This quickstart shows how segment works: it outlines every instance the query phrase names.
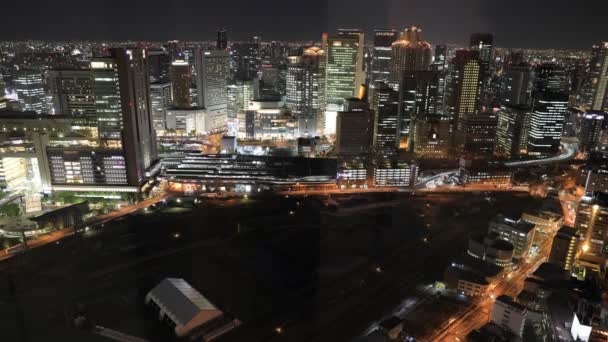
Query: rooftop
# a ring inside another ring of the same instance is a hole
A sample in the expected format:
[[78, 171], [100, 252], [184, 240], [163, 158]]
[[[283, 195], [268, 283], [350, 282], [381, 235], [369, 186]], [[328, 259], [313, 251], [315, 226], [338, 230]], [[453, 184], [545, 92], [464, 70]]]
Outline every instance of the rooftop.
[[525, 221], [520, 219], [516, 220], [511, 219], [499, 214], [491, 222], [491, 223], [499, 225], [507, 226], [516, 231], [522, 233], [527, 234], [534, 229], [534, 224]]
[[496, 300], [497, 302], [501, 302], [512, 307], [513, 308], [519, 311], [525, 311], [526, 307], [520, 304], [515, 302], [514, 299], [508, 296], [504, 295], [500, 295]]

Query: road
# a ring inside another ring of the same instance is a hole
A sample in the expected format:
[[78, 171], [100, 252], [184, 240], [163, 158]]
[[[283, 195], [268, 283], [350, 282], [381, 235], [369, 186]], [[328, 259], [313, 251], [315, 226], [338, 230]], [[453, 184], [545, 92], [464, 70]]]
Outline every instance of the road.
[[[146, 208], [151, 205], [167, 199], [169, 195], [160, 195], [152, 198], [147, 199], [132, 205], [124, 206], [117, 210], [106, 214], [94, 217], [84, 222], [82, 226], [87, 226], [103, 224], [129, 214], [135, 211]], [[73, 227], [67, 227], [41, 236], [36, 239], [30, 240], [27, 243], [27, 248], [30, 249], [40, 247], [60, 240], [66, 237], [73, 235], [74, 231]], [[7, 249], [0, 251], [0, 261], [8, 259], [18, 254], [18, 253], [9, 254]]]
[[522, 161], [506, 162], [505, 165], [509, 167], [516, 167], [535, 166], [548, 164], [560, 162], [573, 159], [576, 155], [578, 151], [578, 144], [577, 140], [572, 142], [562, 142], [561, 145], [563, 148], [563, 152], [556, 156], [546, 158], [530, 160]]
[[486, 296], [473, 302], [472, 305], [463, 311], [456, 317], [452, 317], [429, 336], [421, 338], [420, 341], [463, 341], [468, 333], [475, 329], [479, 328], [488, 322], [494, 302], [494, 298], [504, 294], [512, 297], [516, 297], [523, 287], [525, 279], [538, 268], [541, 263], [545, 261], [549, 254], [552, 240], [554, 235], [550, 235], [542, 244], [538, 254], [530, 260], [527, 261], [517, 269], [496, 280], [490, 286], [490, 293]]

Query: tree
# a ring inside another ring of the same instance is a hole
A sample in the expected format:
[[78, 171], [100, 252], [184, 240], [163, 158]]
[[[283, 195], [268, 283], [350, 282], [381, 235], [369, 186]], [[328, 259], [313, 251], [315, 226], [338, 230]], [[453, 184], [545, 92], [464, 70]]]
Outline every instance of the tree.
[[1, 215], [9, 217], [16, 217], [20, 216], [21, 212], [21, 208], [18, 204], [10, 203], [0, 207], [0, 215]]

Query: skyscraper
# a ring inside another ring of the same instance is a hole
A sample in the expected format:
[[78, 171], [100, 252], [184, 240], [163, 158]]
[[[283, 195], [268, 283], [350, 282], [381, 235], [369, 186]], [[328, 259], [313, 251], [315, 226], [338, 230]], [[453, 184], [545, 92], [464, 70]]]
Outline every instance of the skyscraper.
[[16, 72], [15, 87], [17, 94], [19, 103], [20, 103], [24, 111], [33, 111], [40, 114], [44, 111], [46, 104], [45, 94], [43, 84], [43, 77], [40, 70], [32, 69], [22, 69]]
[[341, 35], [333, 37], [328, 37], [325, 39], [327, 48], [326, 53], [326, 91], [327, 109], [333, 111], [342, 110], [346, 98], [352, 97], [358, 87], [357, 63], [359, 59], [359, 37], [351, 35]]
[[77, 125], [85, 129], [89, 129], [94, 136], [97, 136], [97, 129], [95, 101], [95, 97], [93, 91], [93, 80], [91, 70], [53, 70], [49, 72], [49, 81], [50, 89], [53, 101], [53, 107], [56, 114], [70, 115], [77, 121]]
[[388, 86], [387, 82], [376, 81], [373, 87], [374, 91], [370, 102], [371, 108], [375, 113], [374, 143], [374, 147], [377, 153], [381, 155], [390, 155], [396, 153], [397, 140], [398, 134], [398, 127], [397, 123], [399, 104], [399, 96], [398, 92]]
[[390, 29], [392, 30], [374, 30], [374, 45], [371, 54], [371, 68], [369, 84], [373, 87], [376, 81], [381, 81], [388, 82], [389, 78], [391, 66], [391, 46], [399, 37], [398, 31]]
[[579, 151], [590, 153], [597, 147], [600, 139], [606, 114], [605, 112], [600, 112], [586, 111], [581, 117], [579, 135], [578, 137], [579, 141]]
[[497, 116], [492, 113], [481, 113], [477, 114], [466, 114], [459, 122], [459, 127], [456, 133], [455, 142], [456, 147], [461, 151], [471, 154], [480, 155], [491, 155], [494, 151], [494, 145], [497, 128]]
[[603, 42], [593, 47], [592, 56], [590, 63], [589, 73], [590, 93], [591, 97], [589, 103], [592, 110], [597, 110], [608, 111], [608, 42]]
[[374, 117], [375, 116], [373, 111], [369, 109], [368, 103], [358, 98], [351, 98], [346, 101], [345, 110], [338, 112], [336, 120], [336, 133], [335, 150], [337, 155], [367, 155], [373, 152]]
[[199, 49], [195, 51], [196, 82], [197, 88], [197, 105], [202, 108], [206, 109], [208, 115], [216, 117], [219, 119], [223, 118], [225, 124], [228, 111], [228, 99], [227, 84], [229, 76], [229, 53], [225, 50], [212, 50], [210, 51]]
[[534, 100], [532, 113], [530, 119], [530, 129], [528, 133], [527, 152], [530, 155], [539, 156], [552, 155], [557, 153], [559, 148], [565, 121], [568, 114], [568, 94], [555, 92], [543, 92], [534, 94]]
[[190, 64], [184, 60], [175, 60], [171, 65], [171, 81], [173, 104], [175, 108], [183, 109], [191, 107], [191, 102], [190, 87], [192, 74]]
[[148, 49], [147, 52], [149, 68], [150, 80], [151, 83], [162, 83], [169, 82], [170, 78], [170, 73], [171, 55], [167, 50], [163, 49]]
[[120, 48], [111, 50], [111, 56], [94, 59], [91, 63], [99, 137], [102, 148], [120, 150], [126, 162], [127, 184], [134, 186], [141, 185], [145, 177], [145, 170], [150, 167], [157, 158], [155, 134], [149, 106], [150, 102], [149, 93], [149, 80], [148, 67], [143, 49], [129, 49]]
[[432, 64], [437, 66], [435, 70], [441, 71], [445, 70], [447, 68], [448, 64], [448, 49], [446, 45], [436, 45], [435, 48], [435, 52], [433, 62]]
[[608, 242], [608, 195], [600, 192], [588, 193], [582, 197], [581, 201], [578, 206], [576, 215], [575, 228], [581, 236], [581, 243], [580, 248], [582, 253], [597, 256], [608, 256], [608, 251], [606, 247]]
[[480, 94], [482, 103], [486, 104], [489, 99], [487, 95], [490, 89], [490, 84], [492, 76], [492, 70], [494, 53], [493, 42], [493, 35], [489, 33], [473, 33], [470, 38], [470, 49], [479, 52], [481, 82]]
[[157, 135], [163, 133], [166, 128], [166, 115], [167, 109], [169, 109], [171, 105], [171, 83], [152, 83], [150, 86], [150, 101], [151, 99], [150, 108], [153, 121], [153, 125]]
[[501, 100], [504, 105], [516, 106], [529, 105], [532, 88], [532, 79], [533, 77], [531, 67], [526, 64], [521, 64], [519, 65], [510, 65], [506, 67], [504, 75], [504, 83], [501, 92]]
[[364, 40], [364, 32], [359, 29], [338, 29], [338, 36], [356, 37], [357, 41], [357, 49], [356, 66], [356, 70], [355, 89], [357, 89], [360, 85], [365, 84], [364, 58], [364, 47], [365, 49]]
[[286, 94], [286, 106], [291, 109], [298, 119], [299, 135], [302, 136], [322, 134], [324, 127], [324, 112], [326, 107], [325, 98], [325, 55], [324, 51], [316, 47], [312, 47], [305, 50], [302, 56], [291, 56], [287, 71]]
[[217, 33], [216, 48], [220, 50], [226, 50], [228, 46], [227, 32], [225, 28], [221, 28], [221, 29], [217, 31]]
[[236, 44], [232, 44], [231, 53], [234, 65], [234, 80], [251, 80], [257, 77], [259, 69], [261, 65], [260, 47], [261, 39], [260, 37], [252, 37], [250, 41]]
[[404, 71], [419, 71], [428, 70], [431, 62], [431, 53], [432, 55], [431, 45], [427, 42], [422, 40], [420, 34], [422, 30], [416, 27], [412, 26], [405, 29], [400, 38], [391, 45], [391, 59], [390, 82], [392, 86], [398, 89], [400, 80]]
[[529, 124], [530, 112], [530, 108], [525, 106], [516, 106], [502, 105], [497, 114], [498, 118], [497, 125], [495, 144], [494, 154], [501, 157], [512, 158], [526, 152], [527, 147], [527, 128]]
[[479, 114], [481, 84], [482, 80], [481, 67], [481, 62], [479, 58], [479, 52], [472, 50], [458, 50], [454, 58], [451, 63], [451, 72], [452, 92], [449, 101], [450, 115], [456, 124], [457, 130], [460, 125], [461, 120], [468, 114]]
[[535, 77], [534, 92], [557, 92], [568, 93], [570, 92], [570, 88], [568, 80], [568, 76], [564, 68], [557, 64], [553, 63], [543, 63], [535, 66]]

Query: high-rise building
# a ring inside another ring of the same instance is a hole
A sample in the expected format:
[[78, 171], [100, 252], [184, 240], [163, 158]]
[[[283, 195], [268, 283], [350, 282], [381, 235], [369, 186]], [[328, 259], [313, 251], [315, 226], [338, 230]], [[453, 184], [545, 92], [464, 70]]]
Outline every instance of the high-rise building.
[[373, 86], [377, 80], [385, 82], [389, 81], [389, 78], [391, 66], [391, 46], [399, 37], [399, 32], [391, 29], [389, 30], [374, 30], [374, 45], [371, 54], [371, 68], [369, 84]]
[[497, 126], [497, 116], [491, 113], [482, 113], [478, 114], [467, 114], [460, 122], [460, 126], [456, 132], [455, 141], [455, 145], [459, 151], [480, 155], [491, 155], [494, 151], [494, 144], [496, 136]]
[[580, 251], [584, 254], [604, 257], [608, 256], [608, 250], [607, 246], [608, 240], [608, 194], [600, 192], [588, 193], [582, 197], [581, 201], [578, 206], [576, 215], [575, 228], [581, 236], [581, 240]]
[[598, 112], [588, 111], [583, 113], [580, 119], [580, 128], [578, 136], [579, 142], [579, 151], [588, 153], [594, 150], [598, 144], [602, 133], [602, 129], [606, 114], [605, 112]]
[[418, 118], [424, 118], [437, 115], [437, 108], [442, 105], [441, 100], [438, 96], [438, 89], [440, 82], [440, 72], [432, 71], [403, 71], [399, 87], [399, 111], [398, 126], [399, 136], [397, 140], [400, 148], [408, 148], [412, 123]]
[[126, 164], [127, 183], [132, 186], [141, 185], [145, 178], [145, 171], [151, 167], [157, 158], [155, 133], [149, 106], [150, 102], [149, 91], [150, 91], [148, 69], [145, 56], [145, 49], [129, 49], [119, 48], [111, 50], [111, 56], [94, 59], [91, 63], [93, 77], [98, 129], [100, 143], [103, 148], [122, 150]]
[[493, 35], [489, 33], [473, 33], [470, 37], [470, 45], [469, 45], [471, 49], [479, 52], [479, 56], [480, 60], [484, 63], [491, 63], [493, 56]]
[[206, 110], [208, 115], [215, 117], [226, 122], [228, 111], [228, 95], [227, 84], [229, 76], [229, 53], [225, 50], [213, 50], [209, 51], [200, 49], [195, 51], [196, 80], [197, 90], [197, 105]]
[[359, 29], [338, 29], [338, 36], [356, 37], [357, 41], [356, 73], [355, 86], [356, 90], [360, 85], [365, 84], [364, 56], [364, 50], [365, 46], [364, 37], [365, 36], [363, 31]]
[[450, 121], [445, 118], [438, 115], [425, 115], [416, 119], [413, 124], [411, 142], [412, 146], [411, 150], [417, 155], [426, 158], [446, 158], [452, 141], [452, 127]]
[[588, 106], [593, 110], [597, 110], [608, 111], [608, 42], [604, 42], [594, 46], [592, 52], [589, 68], [588, 89]]
[[260, 37], [252, 37], [250, 41], [236, 44], [233, 44], [231, 50], [232, 61], [234, 65], [233, 69], [234, 73], [233, 80], [251, 80], [258, 77], [258, 72], [261, 65], [260, 47], [261, 39]]
[[150, 108], [154, 127], [157, 135], [162, 134], [166, 128], [166, 117], [167, 111], [171, 106], [171, 83], [152, 83], [150, 86]]
[[497, 123], [494, 154], [501, 157], [512, 158], [523, 153], [527, 150], [527, 132], [529, 124], [530, 114], [530, 108], [525, 106], [516, 106], [502, 105], [497, 114], [498, 119]]
[[222, 28], [221, 29], [217, 31], [217, 33], [216, 48], [220, 50], [226, 50], [228, 46], [227, 32], [226, 29]]
[[325, 55], [324, 51], [316, 47], [312, 47], [305, 50], [301, 56], [296, 56], [290, 57], [290, 63], [287, 70], [286, 103], [287, 107], [291, 109], [298, 119], [299, 136], [315, 136], [322, 133], [324, 129], [324, 112], [326, 107], [325, 98]]
[[564, 93], [546, 92], [536, 93], [534, 97], [533, 108], [530, 118], [530, 128], [528, 132], [527, 147], [527, 152], [529, 155], [538, 156], [552, 155], [557, 153], [559, 148], [565, 121], [568, 114], [568, 94]]
[[534, 92], [554, 92], [569, 93], [570, 91], [568, 76], [564, 68], [557, 64], [553, 63], [543, 63], [536, 66], [534, 71], [535, 73], [535, 77]]
[[169, 82], [170, 78], [171, 55], [168, 50], [162, 49], [147, 49], [147, 55], [149, 67], [150, 81], [152, 83], [162, 83]]
[[371, 108], [376, 114], [375, 118], [374, 141], [374, 146], [377, 153], [383, 155], [390, 155], [395, 153], [397, 144], [398, 131], [397, 118], [398, 120], [399, 98], [398, 92], [388, 86], [388, 83], [381, 81], [376, 81], [373, 87], [373, 91], [371, 101]]
[[437, 66], [436, 70], [441, 71], [445, 70], [447, 68], [448, 64], [448, 49], [447, 45], [436, 45], [435, 47], [435, 51], [434, 58], [432, 64]]
[[357, 63], [359, 59], [359, 39], [357, 36], [345, 35], [323, 38], [327, 47], [326, 52], [326, 93], [327, 109], [331, 111], [342, 110], [346, 98], [354, 97], [358, 84]]
[[183, 109], [191, 107], [191, 102], [190, 87], [192, 75], [190, 64], [184, 60], [176, 60], [171, 63], [171, 80], [173, 107]]
[[562, 226], [558, 231], [553, 240], [549, 257], [548, 262], [554, 264], [567, 271], [571, 271], [579, 246], [579, 237], [576, 229], [566, 226]]
[[346, 101], [345, 110], [338, 112], [336, 120], [336, 131], [335, 152], [339, 155], [368, 155], [372, 153], [373, 149], [374, 121], [375, 116], [373, 111], [369, 109], [369, 104], [358, 98], [351, 98]]
[[450, 116], [456, 124], [458, 130], [461, 122], [466, 115], [479, 113], [481, 84], [482, 80], [481, 67], [481, 62], [479, 58], [479, 52], [472, 50], [458, 50], [451, 63], [451, 95], [449, 101], [449, 108]]
[[32, 69], [21, 69], [17, 71], [15, 82], [14, 81], [19, 103], [21, 104], [23, 111], [33, 111], [40, 114], [46, 109], [46, 102], [43, 81], [43, 76], [40, 70]]
[[403, 72], [420, 71], [428, 70], [431, 63], [431, 59], [432, 51], [430, 43], [422, 40], [421, 35], [422, 30], [416, 27], [412, 26], [405, 29], [400, 38], [391, 45], [391, 59], [390, 82], [391, 86], [398, 89], [400, 80], [403, 76]]
[[95, 97], [93, 91], [93, 80], [91, 70], [53, 70], [49, 72], [49, 81], [50, 89], [53, 101], [53, 107], [56, 114], [60, 114], [72, 116], [77, 121], [77, 125], [90, 130], [92, 135], [97, 136], [97, 130], [95, 102]]
[[505, 68], [504, 77], [504, 83], [501, 92], [501, 103], [512, 106], [518, 106], [529, 105], [531, 97], [532, 85], [532, 70], [530, 66], [526, 64], [519, 65], [510, 65]]

